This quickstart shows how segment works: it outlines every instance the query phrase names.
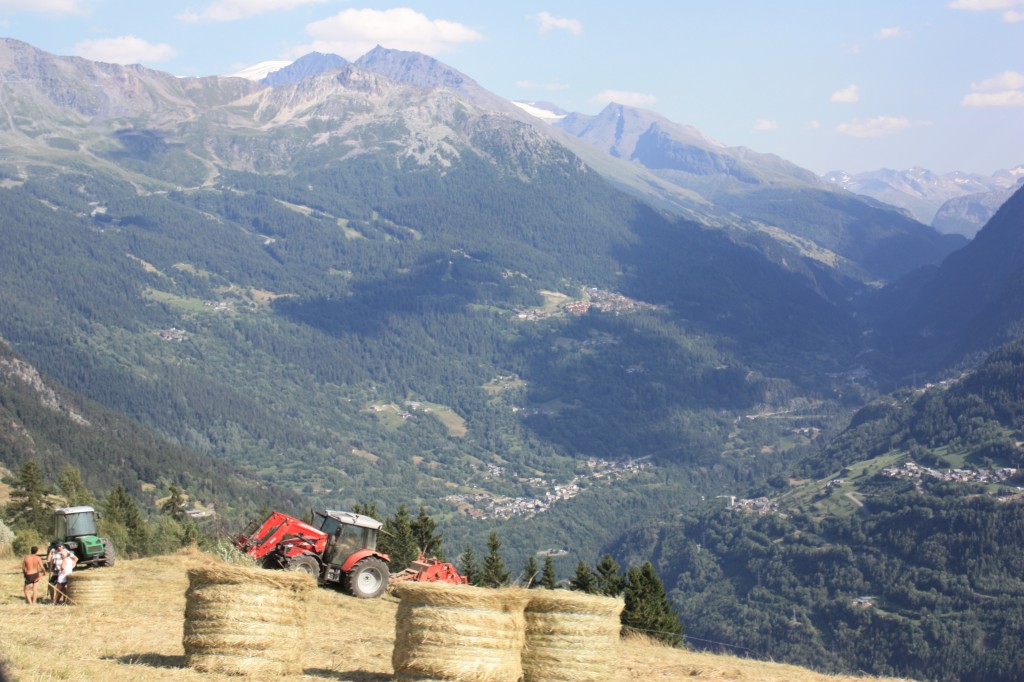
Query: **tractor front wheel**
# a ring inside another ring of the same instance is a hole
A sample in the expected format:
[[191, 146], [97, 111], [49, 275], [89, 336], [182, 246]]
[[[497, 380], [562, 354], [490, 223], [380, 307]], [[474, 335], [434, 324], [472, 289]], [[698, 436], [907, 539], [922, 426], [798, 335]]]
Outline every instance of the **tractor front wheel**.
[[389, 569], [383, 561], [374, 557], [368, 557], [358, 562], [348, 573], [345, 583], [346, 592], [355, 597], [366, 599], [375, 598], [381, 595], [387, 588], [389, 577]]
[[319, 577], [320, 571], [320, 565], [315, 557], [308, 555], [300, 555], [289, 560], [287, 566], [287, 570], [300, 572], [308, 574], [315, 579]]

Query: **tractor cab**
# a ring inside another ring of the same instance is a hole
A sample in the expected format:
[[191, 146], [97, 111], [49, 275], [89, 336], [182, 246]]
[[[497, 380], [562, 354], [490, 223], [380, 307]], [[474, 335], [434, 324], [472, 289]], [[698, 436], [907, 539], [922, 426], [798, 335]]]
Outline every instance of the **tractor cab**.
[[339, 584], [348, 593], [361, 598], [370, 598], [378, 596], [386, 590], [389, 580], [388, 556], [377, 553], [377, 538], [383, 524], [370, 517], [350, 512], [327, 510], [321, 512], [314, 510], [312, 514], [312, 524], [326, 534], [328, 541], [323, 557], [325, 566], [324, 575], [325, 582]]
[[312, 525], [326, 534], [329, 538], [326, 555], [328, 565], [343, 566], [352, 555], [361, 550], [368, 550], [372, 553], [376, 551], [378, 533], [382, 527], [382, 523], [370, 517], [349, 512], [328, 510], [320, 511], [312, 510]]
[[56, 540], [61, 542], [73, 553], [77, 556], [79, 565], [113, 566], [115, 561], [114, 547], [109, 539], [98, 537], [97, 519], [99, 514], [91, 507], [85, 506], [59, 508], [54, 511], [55, 528], [54, 535]]

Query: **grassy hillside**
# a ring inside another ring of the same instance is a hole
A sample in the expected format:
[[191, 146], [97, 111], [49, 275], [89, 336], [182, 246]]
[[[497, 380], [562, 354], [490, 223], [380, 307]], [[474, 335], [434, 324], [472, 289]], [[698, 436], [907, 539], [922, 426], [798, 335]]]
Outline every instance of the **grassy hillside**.
[[[77, 607], [26, 606], [21, 598], [21, 578], [17, 563], [11, 559], [0, 564], [0, 619], [4, 623], [0, 652], [8, 673], [16, 680], [49, 680], [53, 679], [118, 681], [179, 680], [218, 680], [224, 676], [200, 673], [184, 667], [184, 655], [181, 640], [187, 567], [212, 560], [211, 556], [190, 551], [171, 556], [118, 563], [125, 580], [118, 602], [102, 613], [85, 614]], [[303, 679], [326, 679], [356, 682], [390, 681], [396, 601], [391, 597], [363, 602], [326, 589], [310, 605], [310, 622], [319, 624], [307, 642], [295, 643], [307, 649]], [[796, 667], [667, 648], [640, 638], [620, 642], [617, 669], [609, 672], [608, 680], [740, 680], [752, 682], [839, 682], [864, 678], [822, 675]]]

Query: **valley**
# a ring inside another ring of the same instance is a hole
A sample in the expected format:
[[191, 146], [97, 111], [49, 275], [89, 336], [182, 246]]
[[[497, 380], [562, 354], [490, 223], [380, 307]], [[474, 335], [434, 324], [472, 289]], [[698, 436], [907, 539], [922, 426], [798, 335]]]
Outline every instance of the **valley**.
[[[612, 103], [599, 114], [544, 123], [431, 56], [377, 47], [358, 61], [312, 60], [263, 83], [228, 77], [180, 78], [159, 71], [52, 55], [19, 41], [2, 39], [0, 57], [5, 118], [0, 118], [0, 230], [0, 463], [12, 476], [33, 461], [52, 487], [71, 466], [106, 505], [112, 490], [137, 503], [164, 547], [225, 532], [266, 509], [352, 508], [370, 504], [383, 517], [420, 506], [439, 522], [451, 556], [499, 531], [510, 567], [559, 547], [553, 566], [561, 578], [609, 553], [628, 567], [652, 561], [696, 646], [733, 648], [822, 670], [953, 680], [1011, 680], [1023, 663], [1013, 644], [1020, 613], [1022, 421], [1021, 288], [1024, 193], [1014, 193], [970, 242], [919, 223], [897, 208], [844, 191], [778, 156], [725, 145], [649, 111]], [[189, 510], [217, 510], [191, 525], [174, 526], [160, 510], [175, 488], [187, 497]], [[125, 667], [136, 654], [167, 662], [178, 653], [110, 653]]]

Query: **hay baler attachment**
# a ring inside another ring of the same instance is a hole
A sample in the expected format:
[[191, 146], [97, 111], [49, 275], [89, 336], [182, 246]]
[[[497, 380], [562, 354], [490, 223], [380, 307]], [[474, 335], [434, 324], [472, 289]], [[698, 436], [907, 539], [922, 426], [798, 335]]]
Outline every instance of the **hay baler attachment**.
[[412, 562], [408, 568], [391, 576], [391, 583], [406, 581], [419, 582], [439, 582], [464, 585], [468, 583], [468, 578], [461, 575], [453, 564], [449, 562], [443, 562], [435, 558], [427, 559], [422, 552], [416, 561]]

